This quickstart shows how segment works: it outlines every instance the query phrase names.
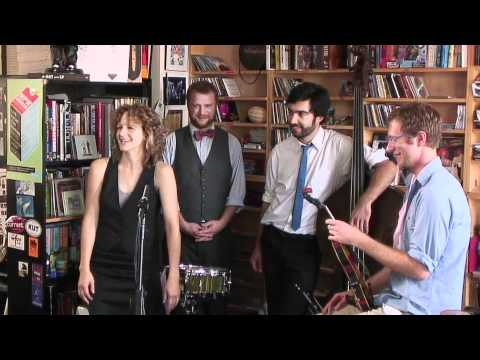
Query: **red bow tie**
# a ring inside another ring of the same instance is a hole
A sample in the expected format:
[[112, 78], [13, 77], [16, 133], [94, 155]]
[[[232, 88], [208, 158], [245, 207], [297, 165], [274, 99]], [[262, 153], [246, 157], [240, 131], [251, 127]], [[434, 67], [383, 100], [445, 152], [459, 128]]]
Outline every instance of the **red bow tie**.
[[208, 136], [206, 137], [213, 138], [215, 134], [215, 130], [213, 129], [209, 129], [207, 130], [195, 130], [194, 133], [194, 137], [196, 141], [201, 141], [203, 137]]

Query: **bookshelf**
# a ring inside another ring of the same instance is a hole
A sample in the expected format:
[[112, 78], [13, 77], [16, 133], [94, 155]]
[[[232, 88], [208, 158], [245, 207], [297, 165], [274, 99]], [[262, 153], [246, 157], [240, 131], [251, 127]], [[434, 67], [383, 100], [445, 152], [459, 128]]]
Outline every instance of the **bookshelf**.
[[[117, 107], [125, 103], [142, 102], [151, 106], [151, 80], [145, 80], [141, 83], [117, 83], [81, 81], [46, 80], [24, 76], [6, 77], [9, 101], [16, 94], [16, 89], [29, 85], [39, 93], [39, 106], [35, 116], [39, 129], [38, 160], [35, 166], [40, 175], [34, 185], [33, 205], [34, 211], [24, 218], [36, 220], [42, 229], [39, 236], [30, 235], [24, 231], [18, 234], [24, 238], [23, 249], [7, 248], [7, 257], [9, 314], [49, 314], [68, 313], [75, 308], [80, 244], [80, 231], [81, 215], [68, 215], [65, 208], [61, 213], [59, 205], [60, 200], [56, 201], [52, 191], [51, 176], [62, 175], [64, 181], [68, 181], [78, 177], [84, 191], [84, 178], [93, 159], [77, 160], [73, 152], [73, 142], [67, 147], [68, 139], [72, 139], [75, 134], [92, 134], [100, 156], [110, 156], [113, 133], [109, 125], [110, 117]], [[17, 180], [7, 178], [7, 216], [19, 215], [18, 210]], [[20, 277], [19, 262], [28, 264], [28, 275]], [[64, 200], [66, 192], [74, 190], [66, 187], [65, 191], [57, 189], [60, 199]], [[37, 253], [33, 252], [31, 243], [35, 244]], [[58, 94], [64, 94], [63, 100], [58, 99]], [[76, 119], [82, 124], [75, 128]], [[52, 99], [56, 99], [56, 103], [52, 105]], [[65, 145], [62, 149], [60, 143]], [[55, 140], [57, 145], [52, 145]]]
[[[222, 123], [218, 125], [242, 139], [249, 130], [260, 126], [248, 122], [246, 113], [249, 106], [258, 105], [255, 101], [261, 101], [266, 110], [266, 122], [260, 125], [265, 131], [265, 152], [260, 155], [264, 170], [271, 151], [275, 144], [275, 131], [286, 131], [288, 125], [284, 123], [274, 123], [274, 104], [285, 101], [285, 96], [277, 96], [275, 92], [275, 78], [299, 79], [320, 84], [329, 90], [336, 123], [325, 122], [325, 127], [351, 135], [353, 130], [348, 121], [340, 122], [353, 113], [353, 97], [341, 94], [342, 84], [352, 79], [352, 73], [346, 68], [314, 70], [246, 70], [239, 60], [239, 45], [191, 45], [190, 55], [207, 55], [219, 57], [232, 68], [230, 72], [218, 71], [201, 72], [196, 70], [190, 60], [190, 73], [192, 77], [231, 77], [236, 78], [242, 97], [227, 99], [236, 102], [239, 112], [240, 122]], [[366, 97], [363, 103], [375, 105], [400, 105], [415, 102], [432, 104], [439, 112], [444, 122], [454, 124], [457, 117], [458, 105], [465, 106], [464, 129], [447, 128], [442, 131], [443, 136], [463, 140], [464, 155], [461, 165], [462, 185], [467, 195], [472, 214], [472, 234], [478, 231], [480, 224], [480, 160], [472, 160], [472, 144], [480, 143], [480, 129], [474, 129], [475, 110], [480, 108], [480, 98], [473, 97], [471, 85], [475, 78], [480, 75], [480, 66], [474, 66], [475, 45], [467, 45], [466, 67], [374, 68], [373, 75], [388, 76], [392, 75], [421, 77], [431, 97], [418, 98]], [[252, 211], [252, 207], [249, 203], [247, 208], [240, 212], [233, 221], [232, 231], [253, 247], [253, 239], [260, 220], [258, 211]], [[263, 190], [264, 172], [260, 175], [247, 175], [247, 198], [250, 191], [259, 192]], [[466, 275], [464, 305], [473, 304], [475, 289], [472, 275]], [[364, 142], [371, 144], [375, 134], [386, 134], [387, 130], [384, 126], [375, 127], [364, 125]], [[261, 279], [255, 284], [256, 289], [252, 294], [257, 304], [261, 296], [262, 284]], [[247, 273], [250, 266], [248, 262], [236, 264]], [[235, 269], [232, 269], [232, 288], [235, 288]], [[322, 273], [328, 274], [328, 271], [320, 271], [320, 277], [323, 282]], [[254, 306], [249, 301], [244, 306]]]

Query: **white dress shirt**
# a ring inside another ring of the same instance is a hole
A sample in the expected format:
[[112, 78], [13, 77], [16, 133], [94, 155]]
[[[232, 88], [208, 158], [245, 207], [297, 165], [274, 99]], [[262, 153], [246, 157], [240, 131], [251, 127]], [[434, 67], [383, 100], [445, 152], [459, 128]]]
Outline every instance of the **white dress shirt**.
[[[261, 224], [270, 224], [281, 230], [289, 233], [315, 235], [316, 229], [317, 207], [305, 200], [303, 202], [302, 218], [300, 227], [296, 231], [291, 228], [292, 214], [298, 173], [302, 151], [301, 147], [302, 143], [295, 138], [291, 136], [274, 147], [267, 165], [265, 191], [263, 195], [263, 201], [270, 204], [261, 220]], [[352, 156], [353, 138], [337, 132], [320, 127], [312, 142], [313, 146], [309, 146], [308, 153], [307, 170], [305, 186], [312, 189], [311, 196], [323, 202], [350, 178]], [[364, 153], [366, 162], [371, 170], [377, 164], [387, 159], [384, 148], [375, 151], [370, 147], [364, 144]]]

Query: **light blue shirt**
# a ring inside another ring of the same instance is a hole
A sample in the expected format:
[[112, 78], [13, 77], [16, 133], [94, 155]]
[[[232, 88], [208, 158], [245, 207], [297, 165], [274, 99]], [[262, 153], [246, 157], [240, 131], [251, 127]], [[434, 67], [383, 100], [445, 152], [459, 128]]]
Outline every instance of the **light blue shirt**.
[[392, 272], [389, 288], [375, 296], [375, 305], [386, 304], [402, 311], [414, 314], [439, 314], [442, 310], [455, 309], [461, 309], [466, 256], [469, 241], [471, 225], [470, 211], [465, 194], [458, 180], [454, 177], [443, 167], [438, 157], [421, 170], [405, 199], [411, 198], [411, 202], [407, 210], [404, 226], [404, 233], [402, 249], [410, 256], [426, 266], [431, 275], [426, 280], [416, 280], [399, 273]]

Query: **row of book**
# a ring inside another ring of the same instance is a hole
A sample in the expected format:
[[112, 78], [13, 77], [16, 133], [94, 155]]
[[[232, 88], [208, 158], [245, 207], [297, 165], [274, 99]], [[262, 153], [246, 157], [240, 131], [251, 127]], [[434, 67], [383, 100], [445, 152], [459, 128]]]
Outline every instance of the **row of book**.
[[[379, 68], [400, 68], [418, 67], [441, 68], [467, 67], [467, 45], [368, 45], [367, 52], [372, 66]], [[266, 45], [266, 68], [273, 70], [289, 70], [332, 69], [351, 67], [356, 63], [357, 58], [353, 51], [354, 45]]]
[[85, 180], [89, 170], [89, 166], [72, 169], [48, 169], [46, 177], [46, 217], [82, 216], [85, 208], [84, 193], [85, 195]]
[[474, 64], [478, 66], [479, 64], [480, 66], [480, 45], [475, 45], [474, 60]]
[[364, 113], [365, 125], [369, 127], [378, 127], [385, 128], [387, 125], [387, 120], [389, 115], [394, 109], [398, 108], [398, 105], [382, 104], [364, 104]]
[[69, 269], [80, 262], [80, 222], [69, 222], [69, 223], [47, 224], [45, 228], [45, 249], [47, 257], [47, 278], [57, 278], [66, 275]]
[[274, 80], [274, 96], [277, 97], [288, 97], [288, 95], [292, 89], [293, 88], [303, 82], [303, 79], [299, 79], [285, 78], [275, 77]]
[[199, 77], [197, 78], [192, 78], [191, 83], [199, 81], [207, 81], [214, 85], [216, 89], [218, 96], [227, 97], [237, 97], [241, 96], [241, 93], [235, 78], [208, 77]]
[[424, 82], [423, 77], [411, 75], [395, 73], [389, 73], [387, 74], [374, 74], [369, 77], [369, 97], [390, 98], [425, 98], [431, 96]]
[[345, 68], [346, 64], [346, 53], [347, 47], [344, 45], [266, 45], [266, 69], [271, 70], [321, 70], [328, 69]]
[[[110, 156], [111, 152], [112, 138], [113, 134], [110, 128], [110, 122], [114, 111], [124, 104], [133, 104], [135, 103], [148, 104], [148, 98], [134, 98], [130, 97], [120, 98], [87, 98], [79, 102], [72, 103], [68, 98], [66, 94], [57, 94], [48, 96], [45, 109], [47, 121], [47, 142], [46, 146], [47, 156], [47, 161], [66, 161], [74, 159], [95, 158], [96, 156], [95, 152], [103, 156]], [[75, 137], [82, 135], [93, 135], [95, 142], [93, 145], [87, 138], [83, 139], [81, 143], [74, 144]]]
[[232, 68], [224, 62], [221, 58], [207, 55], [192, 55], [191, 57], [192, 61], [195, 71], [200, 72], [218, 71], [227, 72], [233, 72]]
[[288, 108], [285, 102], [281, 101], [274, 101], [272, 105], [272, 124], [288, 124]]
[[[368, 49], [370, 60], [377, 68], [406, 68], [415, 67], [442, 68], [467, 67], [467, 45], [369, 45]], [[351, 58], [349, 62], [353, 62]]]

